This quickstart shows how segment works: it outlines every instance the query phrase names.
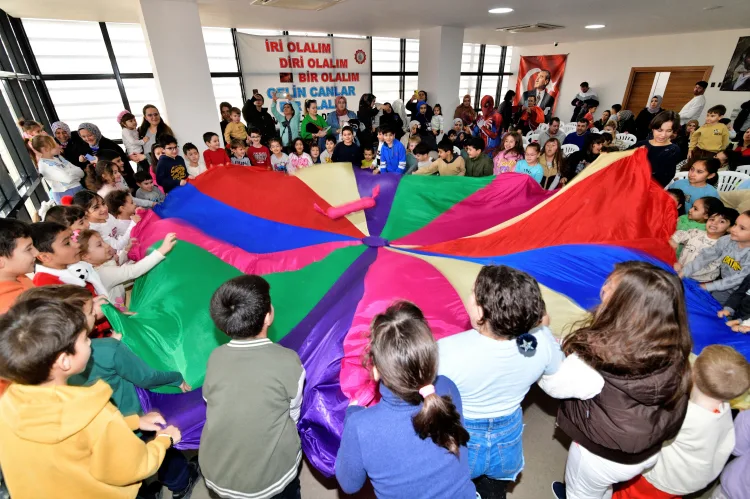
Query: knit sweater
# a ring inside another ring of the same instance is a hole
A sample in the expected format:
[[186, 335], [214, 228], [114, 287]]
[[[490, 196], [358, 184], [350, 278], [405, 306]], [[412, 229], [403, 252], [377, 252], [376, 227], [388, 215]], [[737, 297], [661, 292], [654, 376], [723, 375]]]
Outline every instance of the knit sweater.
[[[378, 499], [390, 498], [431, 499], [435, 498], [476, 499], [476, 490], [470, 479], [467, 447], [461, 447], [458, 457], [433, 442], [431, 438], [422, 439], [415, 433], [411, 418], [420, 410], [421, 405], [412, 405], [399, 398], [381, 383], [380, 387], [381, 401], [376, 405], [367, 409], [357, 406], [350, 406], [347, 411], [341, 442], [335, 465], [336, 477], [344, 493], [353, 493], [361, 489], [369, 476]], [[458, 412], [462, 413], [461, 397], [454, 383], [448, 378], [439, 375], [434, 383], [436, 394], [450, 396]]]
[[206, 167], [209, 169], [216, 166], [224, 166], [230, 164], [230, 159], [225, 149], [218, 149], [214, 151], [208, 149], [203, 152], [203, 156]]
[[717, 123], [711, 124], [705, 124], [696, 130], [690, 137], [689, 149], [692, 150], [697, 147], [706, 151], [717, 152], [726, 149], [729, 143], [729, 132], [725, 124]]
[[186, 180], [188, 176], [187, 170], [184, 159], [178, 155], [174, 159], [164, 154], [159, 159], [156, 169], [156, 176], [157, 184], [164, 189], [165, 193], [169, 193], [173, 189], [179, 186], [182, 180]]
[[720, 238], [714, 246], [705, 249], [690, 263], [683, 268], [683, 276], [691, 277], [710, 263], [717, 260], [721, 260], [719, 279], [705, 284], [705, 289], [709, 291], [715, 291], [734, 290], [739, 287], [745, 277], [750, 274], [750, 247], [742, 248], [727, 235]]
[[244, 141], [246, 140], [248, 135], [247, 130], [244, 124], [240, 122], [229, 122], [226, 127], [224, 131], [224, 137], [227, 144], [229, 144], [232, 139], [238, 139]]

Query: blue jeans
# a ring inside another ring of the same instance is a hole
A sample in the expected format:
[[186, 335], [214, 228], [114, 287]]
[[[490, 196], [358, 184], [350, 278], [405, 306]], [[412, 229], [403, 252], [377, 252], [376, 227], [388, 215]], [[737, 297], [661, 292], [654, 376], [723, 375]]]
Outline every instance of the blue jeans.
[[65, 191], [63, 192], [54, 192], [50, 191], [50, 195], [57, 205], [60, 205], [62, 197], [70, 195], [71, 196], [79, 191], [83, 190], [83, 186], [79, 185]]
[[522, 419], [522, 411], [520, 406], [515, 412], [509, 415], [496, 418], [484, 419], [465, 419], [465, 426], [470, 435], [468, 446], [469, 463], [472, 479], [485, 475], [494, 480], [515, 481], [516, 477], [523, 469], [525, 463], [523, 454], [522, 443], [523, 424]]

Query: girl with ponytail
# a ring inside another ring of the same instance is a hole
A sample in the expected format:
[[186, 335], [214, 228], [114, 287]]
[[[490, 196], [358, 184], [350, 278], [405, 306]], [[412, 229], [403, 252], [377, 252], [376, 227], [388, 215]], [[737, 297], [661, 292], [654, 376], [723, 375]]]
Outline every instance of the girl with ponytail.
[[474, 499], [478, 496], [469, 474], [467, 443], [470, 435], [462, 426], [461, 399], [455, 384], [447, 378], [438, 375], [438, 348], [431, 331], [420, 309], [410, 302], [397, 302], [373, 320], [367, 361], [374, 379], [380, 382], [381, 402], [366, 410], [353, 400], [347, 411], [341, 443], [335, 465], [336, 477], [342, 489], [350, 494], [360, 490], [369, 476], [378, 498], [399, 497], [422, 498], [448, 497], [460, 499]]

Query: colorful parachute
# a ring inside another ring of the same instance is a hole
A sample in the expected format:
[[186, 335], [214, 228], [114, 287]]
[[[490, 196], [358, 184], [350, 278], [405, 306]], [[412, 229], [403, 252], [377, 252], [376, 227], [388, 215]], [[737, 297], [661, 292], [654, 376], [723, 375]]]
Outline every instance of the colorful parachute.
[[[270, 331], [271, 339], [297, 351], [308, 373], [299, 428], [305, 455], [319, 471], [331, 476], [349, 398], [374, 400], [376, 388], [363, 367], [361, 359], [371, 318], [396, 299], [409, 299], [421, 307], [438, 339], [470, 328], [464, 304], [482, 264], [505, 264], [528, 272], [539, 281], [557, 334], [599, 302], [599, 289], [617, 261], [644, 260], [669, 268], [675, 256], [667, 241], [677, 223], [674, 203], [652, 179], [644, 150], [604, 155], [559, 192], [543, 191], [529, 176], [514, 174], [481, 178], [376, 175], [341, 164], [312, 167], [291, 178], [272, 172], [260, 173], [241, 167], [215, 169], [169, 194], [167, 201], [145, 216], [132, 233], [141, 240], [133, 255], [137, 259], [169, 232], [176, 232], [180, 241], [164, 262], [135, 283], [131, 308], [138, 315], [126, 316], [112, 309], [106, 313], [115, 328], [124, 333], [123, 341], [154, 368], [181, 371], [195, 391], [185, 394], [140, 392], [144, 409], [157, 409], [183, 430], [183, 448], [197, 448], [206, 410], [200, 391], [209, 354], [229, 339], [214, 327], [208, 312], [209, 298], [223, 282], [244, 272], [263, 275], [270, 283], [276, 319]], [[750, 358], [750, 342], [729, 330], [716, 315], [718, 305], [692, 281], [686, 283], [691, 328], [697, 352], [711, 343], [730, 344]], [[316, 203], [324, 210], [371, 195], [377, 184], [381, 190], [375, 207], [333, 221], [312, 208]]]

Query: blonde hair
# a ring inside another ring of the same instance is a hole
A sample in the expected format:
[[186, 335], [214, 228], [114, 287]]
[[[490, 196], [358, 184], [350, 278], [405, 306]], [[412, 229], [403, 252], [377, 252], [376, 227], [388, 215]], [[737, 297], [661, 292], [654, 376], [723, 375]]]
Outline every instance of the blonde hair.
[[605, 125], [605, 129], [607, 127], [611, 127], [617, 130], [617, 122], [613, 120], [609, 120]]
[[53, 149], [56, 145], [56, 141], [51, 137], [47, 135], [43, 135], [34, 136], [31, 140], [31, 145], [34, 150], [40, 152], [44, 149]]
[[695, 361], [693, 379], [696, 387], [705, 394], [717, 400], [729, 401], [747, 392], [750, 387], [750, 365], [744, 356], [731, 347], [723, 345], [710, 345], [703, 349]]
[[42, 129], [42, 125], [36, 121], [22, 118], [17, 121], [17, 125], [25, 132], [29, 132], [36, 129]]
[[422, 143], [421, 142], [421, 137], [417, 135], [415, 136], [410, 136], [408, 142], [412, 142], [416, 144]]
[[79, 246], [79, 255], [84, 256], [89, 252], [89, 245], [92, 238], [97, 237], [101, 238], [101, 234], [93, 230], [84, 230], [79, 233], [77, 242]]

